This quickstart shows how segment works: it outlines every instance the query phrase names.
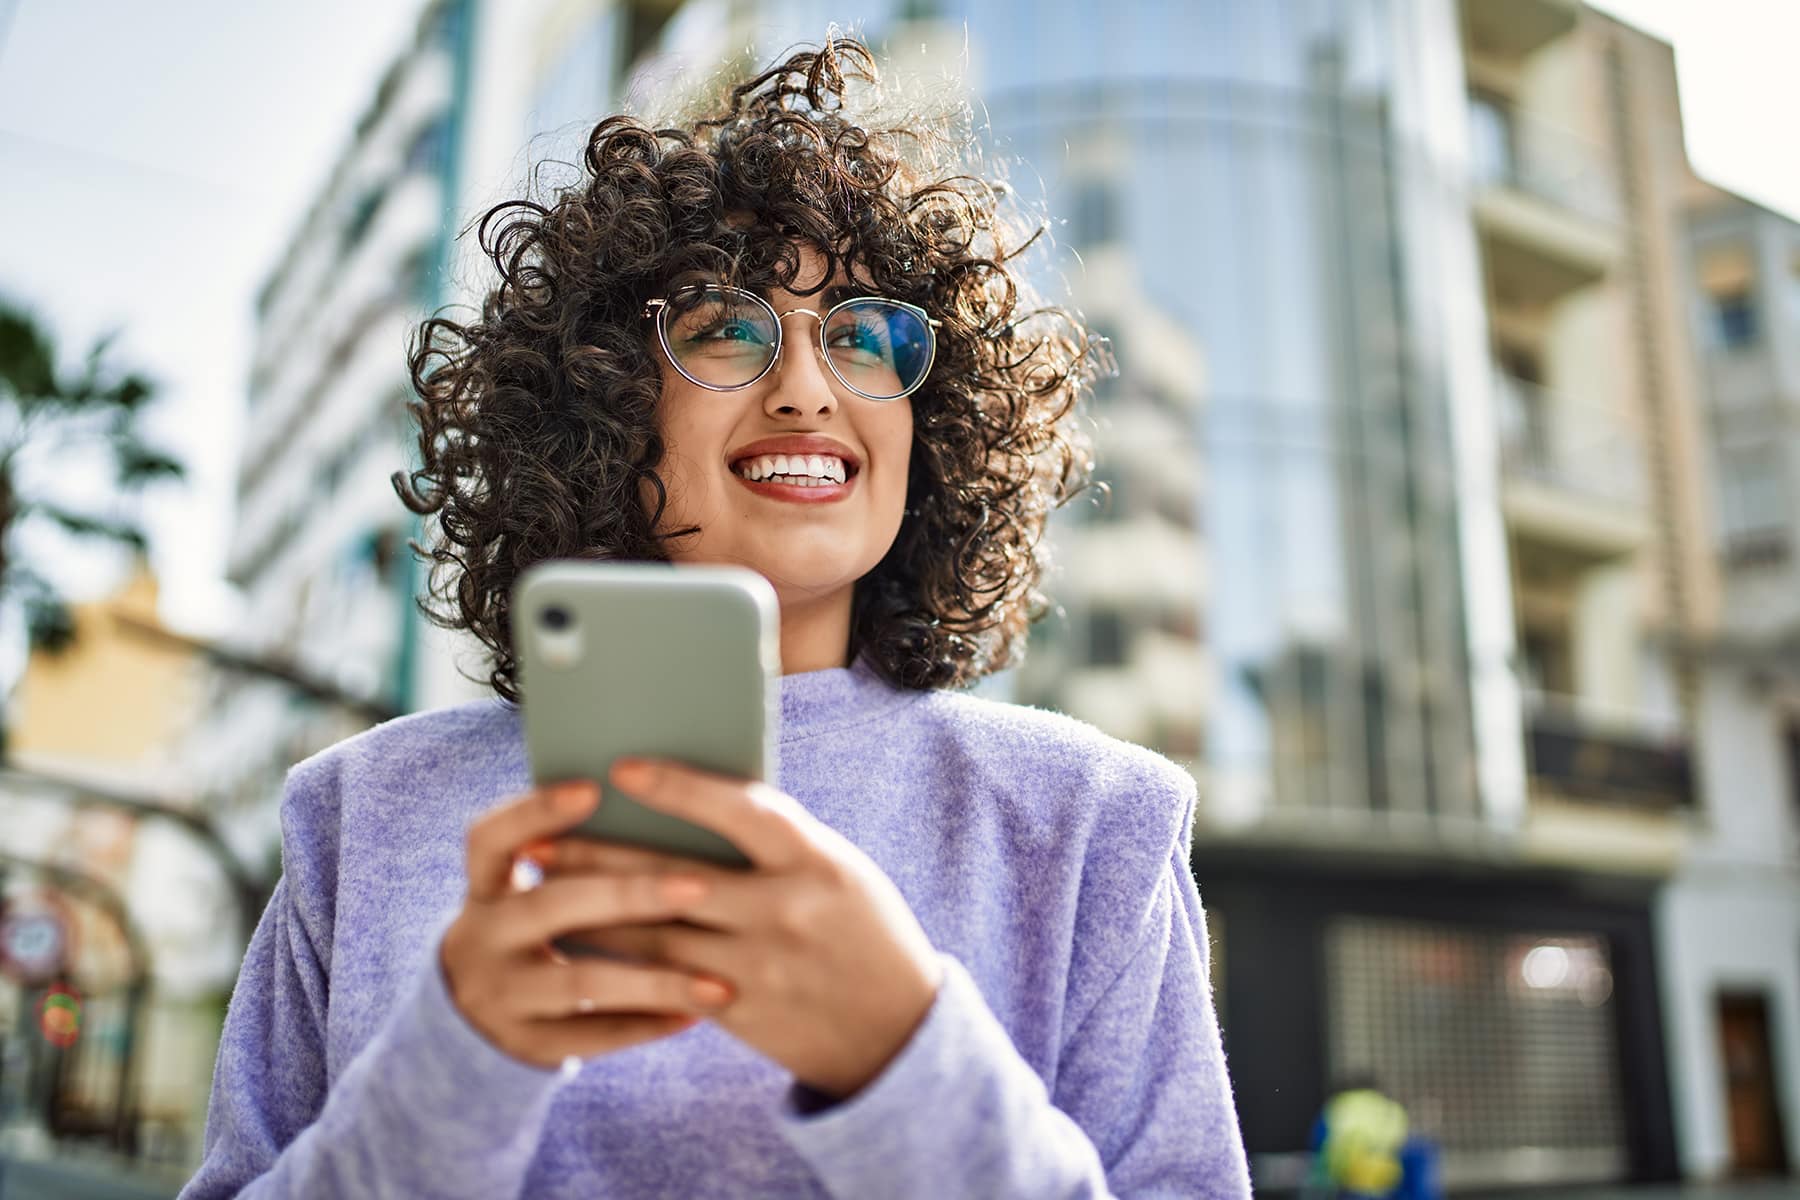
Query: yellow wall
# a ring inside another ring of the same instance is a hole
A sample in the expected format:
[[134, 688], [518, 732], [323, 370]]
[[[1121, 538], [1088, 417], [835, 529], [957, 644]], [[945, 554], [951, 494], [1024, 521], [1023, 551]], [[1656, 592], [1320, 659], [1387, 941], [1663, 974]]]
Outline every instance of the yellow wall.
[[78, 637], [62, 656], [34, 652], [8, 713], [10, 751], [22, 755], [97, 760], [112, 764], [133, 763], [168, 752], [190, 714], [196, 677], [192, 653], [177, 646], [163, 645], [119, 623], [116, 613], [155, 622], [157, 583], [147, 567], [141, 567], [127, 585], [110, 599], [72, 607]]

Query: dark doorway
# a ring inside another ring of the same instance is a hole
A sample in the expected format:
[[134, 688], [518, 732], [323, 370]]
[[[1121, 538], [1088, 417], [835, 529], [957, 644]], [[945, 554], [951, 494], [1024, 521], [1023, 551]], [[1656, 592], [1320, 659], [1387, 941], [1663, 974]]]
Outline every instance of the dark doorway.
[[1739, 1175], [1786, 1174], [1787, 1163], [1766, 997], [1760, 993], [1722, 993], [1718, 999], [1721, 1056], [1724, 1070], [1733, 1173]]

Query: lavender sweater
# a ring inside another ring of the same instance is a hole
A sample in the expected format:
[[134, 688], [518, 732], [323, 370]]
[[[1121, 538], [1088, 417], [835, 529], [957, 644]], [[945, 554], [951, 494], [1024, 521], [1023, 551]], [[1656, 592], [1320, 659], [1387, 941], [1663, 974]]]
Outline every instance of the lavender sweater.
[[955, 1197], [1248, 1196], [1249, 1181], [1208, 984], [1203, 914], [1188, 863], [1195, 786], [1170, 762], [1064, 717], [956, 693], [894, 690], [862, 664], [783, 678], [779, 786], [861, 848], [896, 882], [944, 960], [944, 983], [917, 1032], [879, 1077], [850, 1099], [814, 1112], [784, 1071], [711, 1024], [559, 1071], [526, 1066], [490, 1045], [450, 1003], [435, 948], [464, 897], [464, 831], [476, 815], [530, 786], [517, 709], [493, 698], [397, 719], [327, 749], [291, 769], [283, 806], [284, 872], [246, 954], [217, 1057], [203, 1163], [181, 1197], [840, 1197]]

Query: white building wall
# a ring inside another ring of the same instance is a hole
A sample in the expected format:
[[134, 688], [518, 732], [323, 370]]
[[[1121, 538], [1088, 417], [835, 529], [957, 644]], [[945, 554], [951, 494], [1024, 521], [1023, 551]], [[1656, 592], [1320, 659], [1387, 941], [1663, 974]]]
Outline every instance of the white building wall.
[[1659, 898], [1656, 915], [1671, 1085], [1682, 1170], [1691, 1178], [1723, 1176], [1731, 1166], [1725, 1068], [1721, 1058], [1716, 1004], [1720, 992], [1759, 992], [1765, 996], [1789, 1162], [1800, 1162], [1800, 873], [1795, 787], [1784, 758], [1779, 712], [1743, 669], [1720, 665], [1708, 672], [1702, 695], [1700, 774], [1712, 836], [1697, 844], [1681, 872]]

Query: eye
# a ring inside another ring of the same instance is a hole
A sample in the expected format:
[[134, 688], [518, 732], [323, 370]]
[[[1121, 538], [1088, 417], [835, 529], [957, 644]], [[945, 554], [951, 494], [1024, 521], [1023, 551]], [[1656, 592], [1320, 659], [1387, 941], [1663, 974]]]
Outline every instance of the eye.
[[889, 341], [885, 322], [858, 314], [853, 321], [838, 323], [831, 333], [828, 345], [876, 355], [885, 355]]
[[694, 340], [747, 341], [761, 342], [765, 340], [753, 322], [733, 319], [711, 323], [694, 335]]

